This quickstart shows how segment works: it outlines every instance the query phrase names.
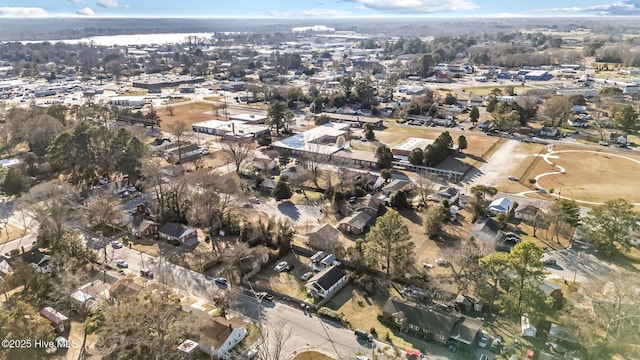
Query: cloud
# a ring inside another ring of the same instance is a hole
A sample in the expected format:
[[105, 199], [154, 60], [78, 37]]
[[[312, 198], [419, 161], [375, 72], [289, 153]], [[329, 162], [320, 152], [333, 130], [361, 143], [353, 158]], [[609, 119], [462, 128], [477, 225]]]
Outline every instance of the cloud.
[[0, 7], [0, 16], [13, 17], [35, 17], [46, 16], [47, 12], [45, 9], [36, 7]]
[[427, 13], [446, 12], [466, 10], [472, 10], [479, 7], [469, 0], [451, 0], [447, 1], [437, 0], [344, 0], [346, 1], [359, 3], [370, 9], [372, 9], [386, 12], [401, 13]]
[[95, 14], [95, 13], [91, 8], [87, 7], [81, 9], [76, 12], [76, 14], [86, 16], [94, 16]]
[[586, 7], [579, 7], [557, 8], [536, 10], [537, 12], [544, 13], [598, 13], [604, 15], [640, 15], [640, 0], [627, 0], [623, 1], [619, 1], [612, 4], [599, 5]]
[[326, 9], [307, 9], [309, 10], [293, 11], [271, 11], [268, 13], [270, 16], [277, 17], [299, 18], [322, 17], [326, 18], [333, 17], [345, 17], [350, 15], [352, 13], [350, 11], [346, 11]]
[[116, 8], [121, 7], [117, 0], [98, 0], [96, 4], [99, 6], [106, 8]]

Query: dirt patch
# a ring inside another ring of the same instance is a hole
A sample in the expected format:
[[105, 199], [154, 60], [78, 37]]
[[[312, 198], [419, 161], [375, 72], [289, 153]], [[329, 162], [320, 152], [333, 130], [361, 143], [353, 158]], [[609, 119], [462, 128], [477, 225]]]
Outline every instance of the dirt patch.
[[265, 287], [300, 300], [308, 301], [306, 291], [305, 284], [301, 279], [301, 275], [312, 270], [307, 266], [308, 258], [301, 255], [290, 252], [287, 255], [279, 259], [273, 265], [281, 261], [286, 261], [290, 264], [294, 264], [294, 269], [288, 272], [276, 272], [272, 266], [267, 266], [259, 273], [250, 279], [254, 282], [259, 286]]
[[331, 357], [321, 353], [314, 351], [306, 351], [295, 356], [293, 360], [333, 360], [335, 359]]
[[[169, 109], [173, 110], [173, 116], [171, 116], [167, 107], [159, 109], [156, 111], [161, 120], [161, 130], [168, 131], [175, 122], [179, 121], [183, 121], [190, 125], [199, 122], [216, 118], [214, 105], [207, 103], [197, 102], [199, 103], [191, 103], [179, 105], [172, 105]], [[225, 112], [221, 110], [219, 110], [220, 120]]]
[[[579, 151], [553, 154], [559, 158], [549, 159], [554, 163], [566, 169], [566, 173], [545, 176], [539, 179], [540, 186], [551, 192], [578, 200], [594, 202], [603, 202], [610, 199], [623, 198], [630, 202], [640, 202], [640, 195], [637, 191], [637, 180], [640, 176], [640, 164], [631, 160], [640, 161], [640, 158], [627, 154]], [[539, 161], [531, 174], [535, 175], [559, 170], [554, 167], [543, 161]], [[615, 155], [622, 155], [630, 159], [622, 158]]]

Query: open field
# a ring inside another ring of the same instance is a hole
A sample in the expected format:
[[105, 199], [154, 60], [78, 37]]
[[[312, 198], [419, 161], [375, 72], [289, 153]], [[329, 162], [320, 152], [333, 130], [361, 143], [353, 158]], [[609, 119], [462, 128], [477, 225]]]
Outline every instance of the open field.
[[0, 227], [0, 245], [10, 241], [17, 239], [27, 234], [27, 231], [21, 228], [16, 227], [10, 224], [2, 224]]
[[[571, 152], [562, 152], [563, 148], [556, 148], [561, 152], [552, 154], [558, 157], [549, 159], [554, 163], [566, 169], [566, 174], [552, 174], [539, 178], [539, 184], [550, 192], [557, 193], [573, 199], [591, 202], [603, 202], [610, 199], [623, 198], [630, 202], [636, 203], [640, 202], [640, 196], [637, 192], [637, 180], [640, 176], [640, 158], [629, 153], [609, 153], [602, 151], [580, 150], [567, 150]], [[537, 160], [531, 172], [532, 176], [559, 170], [544, 161]]]
[[[216, 118], [213, 112], [213, 104], [199, 102], [197, 103], [191, 103], [173, 106], [173, 116], [170, 116], [166, 107], [157, 110], [157, 113], [161, 120], [161, 129], [164, 131], [168, 131], [174, 123], [180, 120], [185, 122], [190, 125], [199, 122]], [[221, 115], [225, 112], [221, 111]]]

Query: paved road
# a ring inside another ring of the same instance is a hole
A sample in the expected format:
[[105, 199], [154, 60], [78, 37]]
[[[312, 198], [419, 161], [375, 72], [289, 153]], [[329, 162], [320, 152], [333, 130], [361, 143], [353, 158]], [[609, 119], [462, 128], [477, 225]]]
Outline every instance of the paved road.
[[543, 259], [555, 259], [558, 264], [546, 267], [549, 272], [548, 278], [555, 279], [563, 279], [567, 281], [586, 282], [596, 279], [602, 279], [609, 275], [614, 270], [607, 262], [597, 258], [591, 246], [582, 242], [574, 241], [569, 248], [546, 253]]

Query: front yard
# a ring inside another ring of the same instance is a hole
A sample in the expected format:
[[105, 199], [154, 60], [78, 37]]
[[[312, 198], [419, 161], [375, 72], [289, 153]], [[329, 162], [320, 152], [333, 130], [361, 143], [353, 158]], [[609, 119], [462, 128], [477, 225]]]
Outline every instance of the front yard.
[[[262, 271], [249, 280], [261, 287], [270, 289], [302, 301], [308, 301], [305, 285], [305, 282], [300, 279], [303, 274], [312, 270], [307, 266], [308, 258], [301, 255], [289, 251], [284, 257], [280, 258], [270, 266], [266, 266]], [[277, 272], [272, 268], [281, 261], [288, 261], [286, 262], [295, 266], [291, 271]]]

